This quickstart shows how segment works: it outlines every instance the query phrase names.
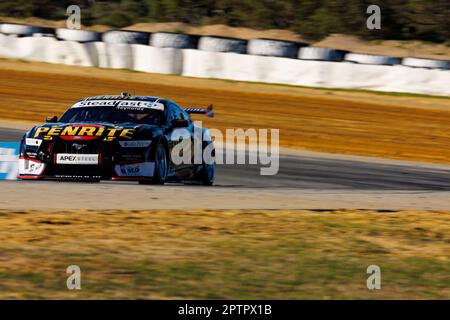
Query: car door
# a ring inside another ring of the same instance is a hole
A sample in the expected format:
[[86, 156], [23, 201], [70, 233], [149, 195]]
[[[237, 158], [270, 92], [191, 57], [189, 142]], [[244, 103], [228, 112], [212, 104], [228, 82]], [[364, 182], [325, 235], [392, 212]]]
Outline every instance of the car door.
[[[173, 120], [186, 119], [182, 109], [174, 103], [169, 103], [167, 113], [167, 126], [169, 129], [169, 147], [171, 155], [174, 147], [184, 140], [191, 143], [191, 155], [189, 163], [175, 164], [171, 156], [171, 167], [175, 172], [176, 176], [180, 178], [185, 178], [190, 176], [193, 162], [193, 146], [192, 142], [193, 132], [191, 120], [189, 123], [189, 127], [177, 128], [173, 126]], [[183, 157], [184, 155], [182, 149], [179, 156]]]

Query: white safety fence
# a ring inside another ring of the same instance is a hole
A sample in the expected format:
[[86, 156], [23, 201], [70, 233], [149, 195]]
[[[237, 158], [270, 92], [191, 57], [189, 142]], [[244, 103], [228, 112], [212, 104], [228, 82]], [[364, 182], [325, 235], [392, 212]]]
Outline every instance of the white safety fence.
[[399, 64], [387, 65], [354, 63], [364, 58], [363, 62], [369, 58], [377, 62], [379, 57], [350, 54], [344, 62], [306, 60], [229, 52], [219, 52], [189, 49], [150, 46], [143, 44], [136, 44], [108, 42], [83, 42], [59, 40], [53, 37], [18, 37], [14, 35], [0, 34], [0, 56], [2, 57], [71, 65], [121, 69], [130, 69], [143, 72], [174, 74], [193, 77], [223, 79], [319, 87], [358, 89], [440, 95], [450, 95], [450, 70], [427, 68], [428, 64], [419, 59], [420, 64], [415, 60], [408, 66]]

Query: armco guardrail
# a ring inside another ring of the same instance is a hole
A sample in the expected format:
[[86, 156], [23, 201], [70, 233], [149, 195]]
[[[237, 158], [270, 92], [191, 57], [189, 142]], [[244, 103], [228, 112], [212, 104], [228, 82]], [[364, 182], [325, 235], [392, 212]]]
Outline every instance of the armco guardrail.
[[[243, 40], [207, 36], [203, 37], [166, 32], [144, 33], [116, 30], [100, 33], [81, 30], [56, 29], [56, 37], [43, 37], [33, 31], [37, 29], [6, 25], [7, 33], [0, 33], [0, 57], [82, 66], [89, 66], [118, 69], [129, 69], [144, 72], [171, 74], [195, 77], [212, 78], [334, 88], [361, 89], [440, 95], [450, 95], [450, 61], [440, 60], [408, 58], [401, 58], [362, 54], [348, 53], [343, 57], [344, 51], [310, 47], [303, 43], [297, 43], [268, 39], [254, 39], [249, 41]], [[146, 43], [148, 35], [150, 43]], [[103, 34], [103, 41], [99, 40]]]
[[0, 180], [15, 180], [17, 176], [18, 172], [18, 161], [20, 142], [0, 142]]

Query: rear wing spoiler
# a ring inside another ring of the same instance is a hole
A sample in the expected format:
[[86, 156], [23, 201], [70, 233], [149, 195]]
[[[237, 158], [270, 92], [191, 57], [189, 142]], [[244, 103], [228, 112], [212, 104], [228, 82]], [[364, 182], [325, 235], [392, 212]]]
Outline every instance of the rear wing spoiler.
[[184, 108], [184, 112], [185, 111], [190, 114], [205, 114], [209, 117], [214, 117], [213, 106], [212, 104], [206, 108], [202, 108], [190, 107]]

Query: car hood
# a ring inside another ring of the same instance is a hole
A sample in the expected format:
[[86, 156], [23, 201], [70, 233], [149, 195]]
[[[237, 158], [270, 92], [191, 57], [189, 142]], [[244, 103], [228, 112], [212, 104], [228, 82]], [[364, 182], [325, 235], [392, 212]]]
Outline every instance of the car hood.
[[58, 139], [69, 140], [88, 140], [101, 139], [107, 141], [122, 140], [139, 139], [143, 133], [151, 133], [161, 127], [152, 125], [129, 123], [103, 123], [105, 122], [91, 123], [84, 122], [82, 123], [46, 123], [32, 128], [27, 134], [28, 138], [48, 140], [54, 140]]

